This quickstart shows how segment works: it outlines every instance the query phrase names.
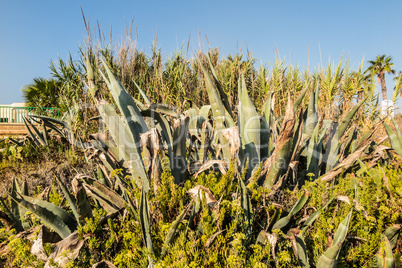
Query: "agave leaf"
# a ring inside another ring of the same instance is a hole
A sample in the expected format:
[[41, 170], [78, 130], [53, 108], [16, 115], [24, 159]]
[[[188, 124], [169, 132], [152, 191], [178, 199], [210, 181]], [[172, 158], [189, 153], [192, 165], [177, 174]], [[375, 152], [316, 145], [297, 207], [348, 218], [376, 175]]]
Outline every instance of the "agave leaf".
[[39, 139], [38, 139], [41, 145], [46, 147], [47, 145], [47, 143], [44, 137], [44, 136], [38, 129], [35, 125], [30, 122], [24, 117], [23, 119], [26, 120], [23, 122], [26, 122], [30, 127], [31, 128], [32, 128], [35, 134]]
[[400, 224], [395, 224], [389, 227], [388, 227], [384, 233], [387, 238], [389, 241], [392, 248], [394, 248], [398, 239], [402, 225]]
[[185, 177], [185, 172], [187, 168], [186, 153], [186, 141], [188, 130], [189, 121], [189, 117], [182, 117], [174, 122], [173, 139], [174, 143], [173, 144], [173, 157], [171, 160], [171, 165], [172, 175], [174, 176], [176, 185], [183, 182]]
[[288, 225], [293, 217], [295, 215], [300, 211], [307, 201], [309, 196], [309, 194], [306, 190], [303, 195], [297, 200], [295, 204], [289, 212], [287, 216], [284, 217], [279, 220], [273, 225], [272, 230], [281, 229], [282, 229]]
[[336, 266], [341, 248], [344, 241], [346, 237], [349, 227], [353, 209], [352, 209], [344, 220], [339, 224], [338, 228], [335, 233], [334, 236], [333, 242], [331, 247], [327, 249], [325, 253], [318, 259], [317, 263], [317, 267], [321, 267], [325, 268], [330, 267], [336, 267]]
[[317, 124], [313, 132], [308, 145], [307, 150], [307, 173], [312, 173], [314, 174], [314, 178], [318, 178], [319, 168], [319, 161], [321, 153], [319, 146], [318, 139], [319, 124]]
[[105, 76], [104, 78], [115, 101], [121, 113], [122, 113], [125, 124], [129, 126], [130, 131], [132, 134], [136, 142], [139, 142], [139, 135], [148, 131], [148, 128], [134, 100], [131, 96], [114, 75], [105, 61], [101, 58], [104, 67], [108, 75], [108, 80]]
[[44, 122], [42, 120], [42, 129], [43, 137], [45, 145], [46, 146], [48, 146], [48, 138], [47, 140], [48, 136], [48, 131], [46, 130], [46, 126]]
[[133, 213], [134, 219], [138, 222], [139, 220], [139, 215], [137, 209], [138, 211], [138, 204], [136, 199], [132, 197], [131, 193], [125, 188], [124, 189], [125, 195], [124, 195], [128, 205], [131, 209], [132, 215]]
[[82, 184], [81, 180], [74, 178], [72, 182], [72, 187], [75, 194], [77, 213], [79, 216], [78, 221], [81, 225], [85, 223], [85, 218], [91, 218], [93, 217], [92, 212], [92, 208], [90, 203], [87, 197], [86, 192]]
[[171, 162], [173, 158], [173, 140], [171, 126], [170, 121], [168, 121], [164, 115], [157, 112], [153, 112], [150, 110], [145, 110], [141, 112], [143, 116], [153, 118], [157, 123], [157, 127], [161, 135], [161, 137], [164, 143], [165, 143], [168, 150], [168, 155]]
[[327, 145], [328, 149], [325, 150], [329, 151], [328, 157], [326, 161], [327, 163], [326, 168], [326, 172], [328, 172], [337, 165], [338, 159], [339, 150], [341, 146], [340, 142], [339, 142], [345, 133], [349, 124], [351, 123], [353, 118], [358, 110], [365, 101], [366, 101], [367, 97], [366, 97], [354, 106], [346, 115], [343, 119], [340, 125], [337, 127], [336, 134], [329, 139]]
[[296, 246], [297, 251], [296, 254], [300, 267], [304, 267], [306, 268], [310, 267], [307, 252], [307, 248], [305, 243], [304, 238], [302, 234], [298, 234], [300, 235], [295, 236]]
[[251, 172], [254, 168], [260, 161], [260, 136], [261, 128], [259, 116], [247, 92], [247, 90], [244, 76], [242, 73], [241, 78], [241, 82], [239, 86], [239, 90], [238, 94], [239, 98], [239, 114], [238, 118], [239, 124], [239, 130], [242, 147], [243, 163], [245, 163], [248, 158], [249, 167], [247, 167], [248, 173], [247, 171], [246, 180], [251, 176]]
[[225, 109], [221, 99], [208, 73], [205, 69], [202, 63], [199, 60], [199, 63], [203, 72], [204, 76], [205, 76], [206, 88], [214, 119], [215, 121], [216, 119], [217, 129], [221, 129], [225, 128], [224, 121], [225, 123]]
[[111, 106], [104, 102], [100, 102], [97, 106], [100, 113], [105, 122], [107, 121], [108, 128], [110, 133], [117, 145], [119, 153], [118, 159], [124, 159], [124, 165], [129, 168], [131, 172], [135, 182], [138, 185], [141, 181], [145, 191], [149, 191], [149, 182], [145, 172], [139, 148], [140, 142], [139, 139], [137, 143], [134, 139], [133, 135], [131, 135], [127, 125], [122, 122], [116, 112]]
[[20, 193], [24, 195], [28, 195], [28, 187], [27, 182], [28, 181], [24, 180], [21, 190], [21, 191]]
[[[88, 194], [92, 196], [107, 207], [111, 213], [116, 211], [123, 207], [125, 202], [123, 198], [121, 196], [111, 189], [102, 184], [98, 181], [91, 178], [85, 178], [85, 183], [83, 185]], [[112, 209], [109, 208], [112, 207]]]
[[318, 120], [318, 113], [316, 109], [315, 100], [316, 90], [315, 90], [311, 92], [308, 106], [307, 110], [307, 114], [306, 119], [304, 126], [304, 134], [308, 136], [310, 136], [312, 135], [314, 130], [316, 127]]
[[[13, 225], [17, 232], [19, 232], [23, 231], [23, 228], [21, 220], [15, 215], [11, 211], [7, 205], [5, 203], [2, 197], [0, 197], [0, 201], [1, 205], [4, 210], [4, 212], [8, 217], [11, 221], [12, 222], [11, 225]], [[13, 199], [12, 202], [14, 202]], [[5, 218], [4, 216], [3, 218]]]
[[306, 94], [310, 89], [309, 85], [308, 87], [308, 83], [306, 80], [305, 88], [299, 95], [295, 101], [294, 104], [294, 113], [296, 113], [298, 108]]
[[334, 197], [333, 197], [323, 206], [312, 214], [310, 216], [303, 224], [301, 228], [301, 230], [300, 234], [304, 234], [308, 227], [321, 215], [322, 211], [328, 207], [330, 203], [334, 200]]
[[39, 119], [45, 122], [46, 123], [53, 123], [53, 125], [56, 124], [63, 126], [61, 127], [66, 127], [67, 125], [64, 121], [51, 117], [44, 116], [30, 115], [29, 116], [30, 118], [34, 118]]
[[141, 135], [141, 139], [144, 143], [140, 146], [143, 148], [143, 154], [147, 153], [149, 154], [146, 158], [144, 154], [143, 160], [149, 160], [148, 177], [153, 178], [154, 188], [155, 193], [159, 185], [159, 181], [162, 170], [161, 162], [158, 151], [161, 149], [161, 143], [160, 136], [156, 128], [154, 128], [147, 132]]
[[179, 117], [179, 114], [172, 110], [166, 106], [162, 104], [148, 104], [145, 106], [150, 108], [148, 109], [152, 109], [151, 110], [159, 113], [162, 114], [177, 118]]
[[271, 126], [272, 122], [271, 113], [271, 101], [273, 93], [274, 92], [269, 92], [268, 95], [267, 99], [263, 106], [262, 111], [263, 115], [261, 118], [261, 131], [260, 135], [261, 141], [261, 148], [260, 152], [262, 161], [265, 161], [266, 159], [269, 155], [270, 149], [269, 145], [270, 145], [271, 132], [272, 132]]
[[225, 123], [226, 111], [218, 93], [208, 73], [205, 69], [202, 63], [198, 60], [204, 75], [206, 84], [206, 88], [213, 116], [213, 118], [215, 121], [215, 129], [217, 133], [218, 138], [222, 147], [223, 157], [224, 155], [224, 160], [229, 166], [231, 158], [227, 139], [221, 134], [221, 131], [226, 128]]
[[392, 250], [392, 247], [386, 235], [382, 234], [381, 239], [382, 240], [380, 246], [379, 250], [375, 256], [377, 263], [377, 267], [382, 268], [394, 268], [395, 266], [395, 262]]
[[248, 193], [248, 191], [242, 178], [239, 178], [238, 181], [239, 181], [240, 191], [240, 200], [242, 208], [243, 208], [246, 225], [248, 228], [248, 235], [252, 234], [251, 233], [252, 223], [251, 225], [252, 213], [252, 209], [250, 197]]
[[396, 130], [396, 133], [399, 140], [402, 141], [402, 134], [399, 128], [397, 123], [394, 119], [394, 118], [391, 117], [391, 119], [393, 123]]
[[226, 174], [228, 168], [226, 164], [227, 163], [222, 160], [207, 160], [209, 161], [205, 161], [194, 176], [195, 178], [201, 173], [209, 169], [215, 165], [217, 165], [221, 173], [222, 174]]
[[200, 162], [202, 162], [206, 161], [208, 153], [208, 148], [210, 147], [211, 141], [212, 132], [212, 128], [211, 124], [207, 121], [205, 121], [202, 126], [201, 133], [201, 143], [200, 148], [198, 151], [198, 158]]
[[180, 223], [181, 223], [185, 216], [190, 206], [187, 206], [177, 217], [175, 221], [172, 224], [166, 236], [165, 241], [163, 245], [162, 250], [161, 257], [163, 257], [166, 255], [167, 251], [167, 246], [171, 243], [173, 242], [174, 236], [177, 229]]
[[40, 219], [45, 225], [54, 230], [64, 239], [73, 232], [76, 228], [76, 223], [73, 217], [64, 210], [57, 206], [51, 203], [44, 201], [21, 195], [21, 198], [17, 198], [11, 197], [13, 200], [23, 207], [30, 211]]
[[344, 144], [344, 145], [341, 151], [342, 152], [341, 159], [345, 158], [346, 157], [351, 153], [348, 152], [352, 150], [351, 149], [353, 142], [355, 142], [357, 138], [357, 134], [358, 134], [357, 128], [354, 128], [349, 134], [348, 138]]
[[384, 127], [386, 131], [390, 141], [392, 149], [394, 149], [396, 153], [402, 156], [402, 139], [398, 139], [398, 138], [397, 134], [393, 131], [389, 125], [384, 122], [383, 123]]
[[55, 244], [55, 246], [52, 252], [49, 257], [45, 267], [54, 267], [50, 264], [51, 259], [58, 267], [66, 267], [71, 261], [76, 259], [81, 251], [81, 249], [84, 245], [85, 241], [81, 239], [77, 231], [75, 231], [67, 237]]
[[208, 120], [209, 118], [209, 113], [211, 110], [211, 105], [205, 105], [203, 106], [199, 109], [198, 114], [199, 116], [205, 118], [205, 120]]
[[186, 111], [185, 110], [185, 115], [189, 117], [189, 131], [190, 135], [195, 136], [199, 135], [198, 134], [198, 112], [196, 108], [191, 108]]
[[29, 134], [36, 146], [40, 146], [41, 144], [41, 143], [38, 139], [33, 133], [31, 129], [28, 125], [27, 121], [25, 117], [23, 117], [24, 125], [25, 123], [26, 129], [27, 129]]
[[21, 222], [21, 227], [25, 227], [23, 222], [21, 221], [25, 215], [27, 210], [23, 207], [18, 204], [14, 199], [14, 198], [18, 198], [18, 194], [21, 194], [21, 191], [18, 185], [17, 181], [15, 177], [13, 177], [13, 180], [12, 187], [10, 195], [11, 199], [11, 211], [15, 218], [20, 222]]
[[[220, 99], [221, 99], [226, 110], [231, 119], [233, 116], [230, 105], [228, 99], [228, 98], [222, 87], [220, 83], [214, 67], [210, 59], [209, 55], [207, 55], [208, 60], [209, 64], [214, 80], [217, 85], [218, 90]], [[229, 127], [231, 127], [230, 125]]]
[[107, 187], [111, 188], [111, 183], [107, 177], [104, 173], [99, 164], [97, 167], [96, 174], [96, 176], [97, 180]]
[[316, 267], [325, 268], [332, 268], [336, 267], [337, 262], [337, 258], [338, 254], [340, 251], [341, 247], [337, 245], [335, 245], [326, 250], [325, 253], [322, 255], [321, 255], [317, 262]]
[[339, 125], [337, 134], [340, 139], [344, 134], [348, 126], [352, 120], [354, 116], [363, 103], [367, 100], [367, 97], [366, 97], [354, 106], [346, 115], [343, 119], [340, 125]]
[[137, 84], [134, 79], [132, 80], [139, 91], [143, 98], [145, 103], [148, 104], [152, 103], [151, 102], [150, 100], [145, 93]]
[[196, 202], [203, 198], [204, 195], [200, 193], [202, 193], [202, 191], [205, 193], [206, 203], [212, 208], [217, 201], [217, 200], [213, 194], [210, 190], [210, 189], [201, 185], [196, 185], [196, 186], [188, 190], [187, 193], [191, 195], [195, 201]]
[[355, 151], [355, 152], [351, 154], [335, 167], [331, 170], [320, 177], [321, 181], [330, 181], [343, 172], [343, 171], [348, 169], [361, 155], [370, 143], [367, 143], [359, 149]]
[[189, 217], [188, 224], [186, 230], [186, 236], [187, 234], [188, 229], [192, 229], [193, 230], [195, 226], [194, 221], [195, 216], [200, 212], [201, 208], [201, 201], [200, 194], [199, 192], [197, 193], [198, 197], [195, 198], [195, 203]]
[[152, 253], [154, 252], [153, 247], [152, 240], [150, 232], [150, 220], [148, 204], [146, 193], [143, 189], [141, 199], [139, 212], [141, 228], [144, 241], [144, 243], [149, 252]]
[[72, 196], [71, 195], [66, 187], [60, 180], [57, 176], [56, 179], [56, 180], [63, 193], [78, 223], [79, 221], [79, 216], [76, 204], [76, 201], [74, 197]]
[[263, 184], [265, 188], [271, 189], [272, 187], [277, 181], [286, 171], [288, 167], [288, 164], [292, 155], [293, 138], [294, 132], [295, 116], [293, 110], [293, 103], [289, 94], [288, 99], [288, 103], [285, 116], [281, 130], [274, 150], [272, 154], [264, 163], [264, 168], [266, 176]]

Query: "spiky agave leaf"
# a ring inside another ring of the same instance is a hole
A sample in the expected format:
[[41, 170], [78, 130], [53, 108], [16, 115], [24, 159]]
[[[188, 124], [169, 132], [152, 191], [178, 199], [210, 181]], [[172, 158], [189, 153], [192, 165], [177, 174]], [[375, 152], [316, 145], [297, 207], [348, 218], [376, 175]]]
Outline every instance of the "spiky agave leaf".
[[238, 178], [239, 182], [240, 190], [240, 200], [242, 208], [243, 208], [245, 221], [247, 225], [247, 231], [246, 235], [251, 235], [252, 221], [252, 207], [250, 197], [246, 186], [242, 178]]
[[190, 206], [188, 205], [177, 217], [176, 219], [172, 224], [166, 236], [162, 249], [161, 257], [163, 257], [165, 256], [167, 252], [167, 248], [169, 244], [173, 242], [174, 236], [177, 229], [179, 225], [182, 221], [187, 213], [188, 210]]
[[30, 211], [42, 221], [45, 225], [54, 230], [60, 235], [63, 239], [70, 235], [76, 229], [77, 223], [73, 217], [64, 210], [54, 204], [49, 202], [36, 199], [26, 196], [21, 195], [21, 198], [17, 198], [11, 197], [13, 200], [26, 209]]
[[134, 79], [132, 80], [135, 85], [139, 91], [144, 100], [145, 103], [147, 104], [151, 104], [151, 102], [147, 95], [146, 94], [137, 84]]
[[341, 123], [337, 128], [335, 135], [331, 137], [328, 141], [326, 146], [326, 150], [329, 151], [328, 157], [326, 160], [327, 165], [326, 166], [326, 172], [328, 172], [337, 165], [338, 159], [339, 150], [341, 146], [340, 140], [343, 137], [348, 126], [352, 121], [353, 117], [354, 117], [358, 110], [367, 99], [367, 97], [366, 97], [358, 103], [346, 114]]
[[[14, 214], [6, 204], [3, 199], [4, 198], [0, 197], [0, 203], [2, 207], [4, 210], [4, 212], [0, 211], [0, 212], [6, 214], [1, 216], [0, 217], [6, 221], [9, 222], [9, 227], [13, 227], [12, 226], [17, 230], [15, 231], [19, 232], [23, 231], [23, 228], [21, 220], [15, 215]], [[13, 199], [12, 202], [14, 202]]]
[[156, 127], [161, 135], [163, 142], [167, 148], [170, 161], [172, 161], [173, 157], [173, 144], [172, 127], [170, 121], [162, 114], [158, 112], [149, 109], [141, 112], [141, 114], [145, 117], [151, 117], [157, 123]]
[[209, 64], [214, 80], [217, 85], [218, 90], [220, 98], [221, 99], [226, 110], [230, 117], [233, 118], [233, 116], [230, 105], [228, 99], [228, 98], [222, 87], [217, 75], [214, 67], [210, 59], [209, 55], [207, 55], [207, 57]]
[[126, 124], [121, 121], [115, 110], [111, 106], [104, 102], [100, 102], [100, 105], [97, 106], [100, 113], [103, 119], [108, 121], [108, 129], [117, 145], [118, 149], [119, 155], [118, 159], [124, 159], [124, 165], [131, 170], [134, 181], [138, 186], [141, 182], [145, 191], [149, 191], [149, 181], [146, 175], [141, 155], [139, 148], [140, 142], [136, 142], [131, 134]]
[[101, 60], [109, 78], [104, 77], [104, 78], [115, 101], [121, 113], [122, 113], [124, 122], [128, 125], [133, 136], [136, 142], [140, 141], [139, 140], [139, 135], [148, 131], [148, 128], [134, 100], [131, 96], [123, 86], [117, 79], [114, 75], [105, 61], [101, 57]]
[[395, 266], [395, 262], [392, 250], [392, 247], [386, 235], [382, 234], [381, 239], [380, 247], [375, 257], [377, 263], [377, 267], [382, 268], [394, 268]]
[[77, 179], [78, 178], [74, 178], [72, 181], [72, 187], [75, 194], [76, 205], [77, 209], [77, 214], [79, 215], [78, 222], [81, 224], [85, 224], [85, 219], [87, 218], [91, 218], [93, 217], [92, 212], [92, 208], [87, 196], [86, 192], [82, 184], [82, 181]]
[[304, 127], [304, 134], [308, 136], [309, 136], [313, 135], [314, 129], [315, 129], [318, 122], [318, 111], [316, 110], [317, 104], [316, 106], [315, 100], [316, 100], [315, 96], [317, 93], [317, 89], [313, 91], [312, 91], [310, 95], [309, 103], [307, 109], [307, 113], [305, 122]]
[[396, 224], [389, 226], [384, 233], [385, 235], [388, 239], [392, 248], [394, 248], [398, 239], [402, 225], [400, 224]]
[[137, 106], [132, 98], [112, 73], [108, 66], [104, 63], [105, 68], [108, 74], [108, 78], [104, 77], [107, 84], [123, 116], [122, 120], [113, 107], [101, 99], [93, 81], [93, 70], [88, 57], [86, 59], [86, 65], [88, 77], [88, 87], [94, 101], [103, 120], [107, 126], [111, 135], [116, 143], [119, 150], [119, 159], [125, 159], [124, 164], [130, 169], [135, 183], [140, 185], [141, 181], [145, 191], [149, 191], [149, 182], [146, 175], [139, 149], [140, 139], [140, 133], [145, 132], [147, 129], [145, 122]]
[[248, 172], [246, 178], [247, 180], [251, 175], [251, 173], [256, 165], [260, 162], [261, 157], [260, 156], [261, 143], [260, 136], [261, 128], [259, 115], [257, 113], [256, 109], [249, 96], [247, 90], [244, 76], [242, 73], [239, 83], [238, 93], [239, 97], [239, 114], [238, 118], [239, 124], [239, 130], [242, 148], [242, 161], [244, 164], [248, 158], [249, 165], [247, 168]]
[[354, 209], [352, 209], [347, 216], [339, 225], [334, 235], [334, 238], [331, 247], [327, 249], [323, 255], [321, 255], [317, 262], [317, 267], [327, 268], [331, 268], [336, 267], [336, 266], [341, 248], [344, 241], [346, 237], [349, 227], [353, 210]]
[[288, 99], [288, 103], [285, 116], [279, 136], [274, 150], [272, 154], [264, 163], [264, 173], [261, 174], [266, 175], [263, 182], [264, 188], [272, 189], [271, 188], [277, 181], [286, 171], [288, 167], [289, 162], [292, 155], [292, 150], [294, 134], [295, 116], [293, 107], [293, 103], [289, 94]]
[[328, 207], [330, 203], [334, 200], [334, 197], [333, 197], [323, 206], [319, 209], [317, 210], [312, 214], [310, 216], [303, 224], [301, 227], [301, 231], [300, 234], [303, 235], [307, 229], [321, 214], [324, 209]]
[[186, 151], [187, 151], [186, 144], [186, 140], [188, 131], [189, 121], [189, 117], [182, 117], [174, 122], [173, 139], [174, 143], [173, 144], [173, 157], [171, 160], [171, 165], [172, 175], [174, 176], [176, 184], [180, 184], [184, 181], [185, 173], [187, 168]]
[[98, 181], [91, 178], [84, 178], [85, 183], [83, 185], [88, 195], [92, 196], [94, 198], [99, 201], [105, 210], [109, 213], [115, 212], [123, 207], [125, 202], [121, 196], [111, 189], [102, 184]]
[[[150, 220], [148, 202], [146, 194], [148, 194], [143, 190], [142, 189], [141, 203], [140, 201], [139, 214], [140, 222], [144, 243], [148, 251], [152, 254], [154, 253], [153, 245], [150, 230]], [[153, 260], [149, 255], [148, 257], [149, 261], [152, 267]]]
[[[384, 122], [383, 123], [384, 127], [386, 131], [391, 144], [392, 149], [394, 149], [397, 154], [401, 156], [402, 156], [402, 137], [399, 136], [397, 132], [394, 132], [390, 126]], [[396, 124], [396, 128], [398, 128]]]
[[298, 199], [292, 208], [289, 212], [288, 215], [280, 219], [273, 225], [272, 230], [281, 229], [287, 226], [290, 222], [293, 217], [294, 216], [301, 210], [307, 201], [309, 196], [309, 194], [306, 190], [303, 195]]
[[70, 193], [66, 187], [60, 180], [56, 175], [56, 180], [58, 184], [62, 191], [62, 192], [66, 199], [78, 223], [80, 220], [80, 219], [77, 208], [75, 199]]
[[299, 265], [304, 268], [310, 268], [308, 255], [307, 253], [307, 249], [303, 234], [301, 234], [301, 233], [296, 236], [295, 235], [296, 250], [295, 254], [297, 257]]
[[294, 103], [294, 112], [296, 113], [299, 106], [302, 102], [302, 101], [306, 94], [310, 89], [309, 85], [309, 81], [307, 79], [304, 86], [304, 90], [302, 90], [302, 91], [297, 98]]
[[217, 136], [221, 145], [222, 145], [222, 149], [224, 160], [229, 166], [231, 158], [227, 139], [221, 134], [221, 131], [226, 128], [226, 117], [227, 111], [226, 111], [217, 91], [208, 73], [198, 58], [198, 60], [204, 75], [206, 84], [206, 88], [214, 120], [216, 125], [214, 130], [217, 132]]
[[271, 109], [271, 102], [272, 96], [274, 93], [269, 91], [267, 99], [263, 106], [262, 110], [261, 125], [261, 132], [260, 134], [261, 144], [260, 154], [262, 162], [263, 160], [264, 162], [269, 155], [270, 149], [270, 139], [272, 139], [271, 134], [272, 131], [271, 126], [272, 122]]

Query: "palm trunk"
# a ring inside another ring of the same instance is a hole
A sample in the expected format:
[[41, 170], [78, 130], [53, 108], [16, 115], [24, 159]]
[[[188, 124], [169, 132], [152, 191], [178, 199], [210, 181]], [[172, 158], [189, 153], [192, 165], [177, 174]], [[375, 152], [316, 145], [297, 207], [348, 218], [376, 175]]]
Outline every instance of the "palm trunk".
[[386, 86], [385, 77], [384, 73], [379, 73], [378, 76], [379, 84], [380, 82], [382, 92], [383, 100], [387, 100], [387, 90]]

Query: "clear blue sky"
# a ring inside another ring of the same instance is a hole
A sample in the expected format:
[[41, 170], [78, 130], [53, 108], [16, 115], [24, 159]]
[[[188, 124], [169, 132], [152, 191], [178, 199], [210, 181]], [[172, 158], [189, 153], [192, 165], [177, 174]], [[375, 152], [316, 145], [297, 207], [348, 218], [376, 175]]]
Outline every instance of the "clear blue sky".
[[[309, 61], [311, 70], [317, 69], [320, 63], [320, 54], [324, 64], [328, 63], [329, 57], [337, 63], [342, 55], [350, 59], [351, 67], [356, 69], [364, 57], [367, 68], [367, 60], [373, 60], [377, 54], [392, 55], [396, 71], [402, 70], [402, 1], [301, 1], [230, 1], [226, 0], [206, 1], [58, 1], [41, 0], [35, 1], [0, 0], [0, 104], [4, 104], [22, 101], [21, 89], [24, 84], [28, 84], [36, 77], [50, 78], [49, 63], [51, 59], [57, 59], [59, 54], [65, 60], [70, 52], [78, 60], [78, 46], [83, 45], [85, 30], [80, 8], [82, 5], [87, 21], [93, 27], [99, 21], [107, 35], [112, 24], [113, 41], [116, 45], [121, 40], [125, 31], [125, 22], [130, 23], [134, 17], [134, 26], [138, 31], [138, 44], [140, 49], [149, 52], [155, 35], [165, 58], [187, 43], [189, 36], [192, 50], [198, 49], [200, 42], [202, 47], [207, 48], [206, 35], [211, 47], [220, 47], [222, 56], [238, 52], [241, 45], [243, 54], [249, 50], [261, 63], [266, 64], [274, 58], [274, 52], [277, 47], [281, 58], [306, 69]], [[387, 81], [390, 97], [394, 83], [389, 75]]]

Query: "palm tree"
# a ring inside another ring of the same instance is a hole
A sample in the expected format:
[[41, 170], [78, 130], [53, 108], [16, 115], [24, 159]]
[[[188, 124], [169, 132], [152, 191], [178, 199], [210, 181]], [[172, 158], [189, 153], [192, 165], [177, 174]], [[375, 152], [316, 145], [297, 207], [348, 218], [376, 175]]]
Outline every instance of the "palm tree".
[[59, 105], [60, 86], [58, 82], [54, 79], [45, 79], [40, 77], [38, 78], [34, 78], [32, 83], [23, 87], [22, 92], [23, 90], [23, 97], [28, 107], [35, 107], [39, 108], [46, 107], [58, 107]]
[[382, 55], [378, 55], [374, 61], [368, 61], [371, 65], [369, 66], [367, 70], [371, 73], [372, 76], [377, 75], [379, 85], [381, 86], [382, 92], [383, 100], [387, 100], [387, 91], [385, 79], [385, 73], [390, 73], [395, 74], [395, 70], [393, 69], [394, 65], [390, 56]]

